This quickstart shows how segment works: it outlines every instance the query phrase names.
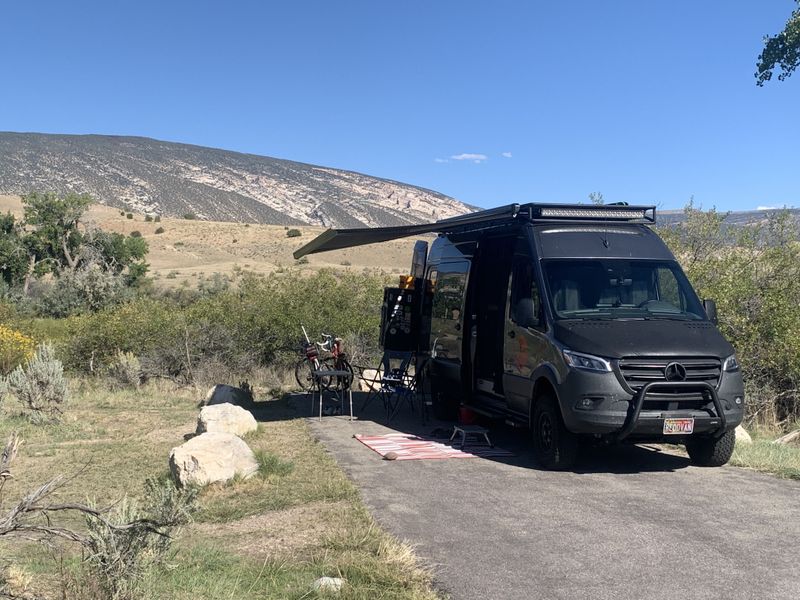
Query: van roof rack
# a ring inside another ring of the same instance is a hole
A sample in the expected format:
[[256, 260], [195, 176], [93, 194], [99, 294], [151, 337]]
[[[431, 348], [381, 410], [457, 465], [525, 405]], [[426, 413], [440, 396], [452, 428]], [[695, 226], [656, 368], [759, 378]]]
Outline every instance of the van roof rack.
[[440, 220], [434, 223], [389, 227], [342, 229], [329, 229], [293, 253], [294, 258], [298, 259], [309, 254], [380, 242], [428, 233], [452, 233], [485, 228], [497, 225], [507, 224], [518, 218], [535, 222], [550, 221], [602, 221], [625, 222], [653, 224], [655, 219], [656, 206], [632, 206], [622, 203], [601, 205], [525, 203], [508, 205]]

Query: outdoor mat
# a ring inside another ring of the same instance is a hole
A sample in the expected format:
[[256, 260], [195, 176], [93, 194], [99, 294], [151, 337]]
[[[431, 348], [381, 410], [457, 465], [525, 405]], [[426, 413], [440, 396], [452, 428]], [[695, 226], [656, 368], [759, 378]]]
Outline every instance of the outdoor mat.
[[412, 434], [395, 433], [377, 436], [353, 435], [356, 439], [386, 459], [389, 452], [394, 453], [394, 460], [413, 460], [434, 459], [510, 457], [515, 455], [511, 452], [498, 447], [491, 447], [477, 443], [468, 443], [463, 451], [453, 447], [444, 442], [420, 437]]

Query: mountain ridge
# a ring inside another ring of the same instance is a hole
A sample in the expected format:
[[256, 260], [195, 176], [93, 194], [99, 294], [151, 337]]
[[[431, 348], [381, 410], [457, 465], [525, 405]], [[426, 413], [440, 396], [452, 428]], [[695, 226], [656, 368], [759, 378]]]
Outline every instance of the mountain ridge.
[[101, 203], [126, 210], [168, 216], [181, 216], [191, 213], [204, 220], [249, 222], [288, 225], [304, 224], [335, 227], [367, 227], [415, 224], [472, 212], [475, 208], [436, 191], [390, 179], [369, 176], [358, 172], [289, 160], [139, 136], [92, 134], [49, 134], [30, 132], [0, 132], [0, 193], [21, 195], [33, 191], [43, 191], [87, 193]]

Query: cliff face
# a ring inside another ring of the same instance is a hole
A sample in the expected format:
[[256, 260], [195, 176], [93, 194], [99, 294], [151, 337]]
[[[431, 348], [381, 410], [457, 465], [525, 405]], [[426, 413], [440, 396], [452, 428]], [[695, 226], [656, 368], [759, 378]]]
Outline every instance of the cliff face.
[[421, 223], [471, 212], [474, 208], [437, 192], [393, 181], [351, 172], [279, 159], [138, 137], [57, 135], [29, 133], [0, 133], [0, 194], [23, 194], [33, 191], [43, 191], [87, 193], [101, 203], [138, 212], [177, 216], [193, 213], [200, 219], [292, 225], [307, 224], [337, 227], [383, 226]]

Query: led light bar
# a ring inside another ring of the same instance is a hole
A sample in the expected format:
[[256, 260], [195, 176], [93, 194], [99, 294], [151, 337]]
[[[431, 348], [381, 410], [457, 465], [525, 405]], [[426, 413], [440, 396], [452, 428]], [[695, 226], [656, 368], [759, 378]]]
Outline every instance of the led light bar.
[[655, 222], [655, 206], [632, 206], [628, 207], [614, 206], [578, 206], [556, 205], [537, 205], [533, 204], [533, 218], [552, 219], [599, 220]]

